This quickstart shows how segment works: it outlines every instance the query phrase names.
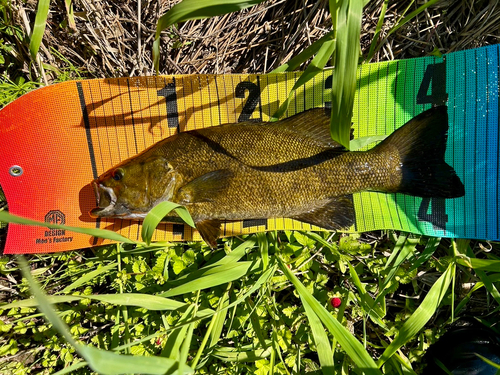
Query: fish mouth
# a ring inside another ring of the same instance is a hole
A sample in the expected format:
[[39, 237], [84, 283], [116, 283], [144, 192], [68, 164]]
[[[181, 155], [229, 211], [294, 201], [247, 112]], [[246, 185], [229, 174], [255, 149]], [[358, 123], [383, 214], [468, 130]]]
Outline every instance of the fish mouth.
[[113, 189], [105, 186], [95, 181], [92, 182], [98, 207], [91, 210], [89, 214], [90, 216], [95, 218], [104, 217], [116, 216], [115, 208], [117, 200], [116, 194]]
[[108, 217], [124, 219], [143, 220], [148, 212], [132, 212], [122, 204], [117, 204], [117, 197], [113, 189], [97, 182], [98, 181], [93, 181], [92, 183], [98, 207], [91, 210], [88, 214], [93, 218], [103, 218]]

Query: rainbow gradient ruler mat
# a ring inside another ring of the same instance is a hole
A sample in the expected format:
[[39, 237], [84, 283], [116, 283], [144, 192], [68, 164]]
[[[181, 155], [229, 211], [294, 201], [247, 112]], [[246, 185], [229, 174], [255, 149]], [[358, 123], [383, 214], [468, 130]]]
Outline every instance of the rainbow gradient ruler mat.
[[[101, 79], [65, 82], [30, 92], [0, 110], [0, 184], [5, 194], [10, 213], [36, 220], [73, 226], [111, 229], [139, 241], [141, 224], [133, 221], [92, 219], [87, 213], [97, 205], [90, 182], [112, 166], [164, 138], [177, 132], [251, 119], [267, 121], [285, 99], [300, 73], [284, 73], [272, 75], [197, 75]], [[453, 199], [424, 199], [407, 195], [366, 192], [353, 195], [357, 220], [353, 230], [359, 232], [378, 229], [395, 229], [433, 236], [500, 240], [499, 215], [499, 45], [447, 54], [440, 58], [430, 57], [362, 65], [359, 69], [353, 121], [356, 137], [388, 134], [434, 104], [447, 104], [450, 128], [445, 159], [456, 171], [465, 186], [465, 197]], [[107, 242], [68, 231], [11, 224], [8, 229], [4, 253], [36, 253], [78, 249]], [[296, 92], [286, 116], [315, 107], [328, 106], [331, 90], [331, 71], [324, 71]], [[224, 224], [224, 236], [276, 229], [310, 230], [319, 228], [288, 219], [255, 220]], [[201, 240], [199, 234], [188, 225], [160, 224], [153, 239], [158, 241]]]

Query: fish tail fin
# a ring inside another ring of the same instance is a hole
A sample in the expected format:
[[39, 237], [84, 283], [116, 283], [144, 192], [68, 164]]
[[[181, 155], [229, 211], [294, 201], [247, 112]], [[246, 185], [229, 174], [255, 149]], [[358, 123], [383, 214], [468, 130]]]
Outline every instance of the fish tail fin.
[[465, 189], [463, 184], [453, 168], [445, 162], [444, 157], [446, 149], [448, 126], [447, 106], [438, 106], [430, 109], [417, 116], [393, 133], [375, 148], [382, 152], [396, 149], [399, 154], [402, 167], [402, 179], [397, 192], [421, 197], [450, 198], [465, 196]]

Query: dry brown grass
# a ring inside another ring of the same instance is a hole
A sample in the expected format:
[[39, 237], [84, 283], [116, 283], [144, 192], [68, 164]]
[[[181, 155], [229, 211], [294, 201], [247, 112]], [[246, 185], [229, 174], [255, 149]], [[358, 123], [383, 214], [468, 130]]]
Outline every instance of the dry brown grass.
[[[331, 25], [327, 0], [272, 0], [240, 12], [210, 19], [186, 22], [162, 34], [161, 74], [268, 72], [285, 62], [325, 34]], [[41, 53], [43, 62], [60, 69], [68, 65], [51, 50], [56, 50], [74, 66], [86, 72], [88, 77], [103, 77], [149, 75], [153, 74], [151, 50], [157, 19], [179, 0], [142, 1], [120, 0], [75, 0], [76, 29], [72, 30], [66, 24], [63, 1], [53, 1]], [[500, 37], [500, 4], [486, 0], [443, 0], [387, 37], [388, 32], [397, 22], [408, 7], [407, 15], [423, 2], [405, 0], [390, 2], [380, 40], [383, 45], [371, 61], [401, 59], [427, 55], [436, 47], [443, 53], [497, 43]], [[371, 2], [365, 9], [362, 34], [362, 50], [365, 57], [373, 38], [383, 1], [377, 0]], [[12, 0], [12, 20], [27, 32], [29, 21], [33, 22], [37, 1]], [[18, 64], [26, 75], [35, 74], [35, 66], [31, 64], [26, 46], [20, 45], [15, 53]], [[48, 81], [54, 80], [58, 73], [47, 71]]]

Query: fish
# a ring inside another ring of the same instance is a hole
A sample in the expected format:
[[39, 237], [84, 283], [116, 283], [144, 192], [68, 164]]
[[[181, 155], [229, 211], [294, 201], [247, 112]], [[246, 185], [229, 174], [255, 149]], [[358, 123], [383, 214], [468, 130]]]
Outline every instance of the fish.
[[[90, 211], [91, 217], [142, 220], [153, 207], [162, 201], [171, 201], [186, 207], [204, 241], [214, 248], [221, 233], [221, 224], [225, 221], [237, 221], [250, 219], [290, 218], [331, 230], [347, 229], [355, 223], [355, 216], [352, 194], [364, 191], [406, 194], [421, 197], [459, 198], [465, 194], [465, 188], [455, 171], [444, 159], [449, 125], [446, 106], [436, 106], [416, 116], [368, 151], [348, 151], [330, 137], [330, 118], [325, 108], [314, 108], [273, 123], [247, 121], [176, 133], [160, 141], [138, 154], [116, 165], [91, 182], [95, 192], [97, 207]], [[173, 214], [164, 220], [176, 222], [180, 219]]]

